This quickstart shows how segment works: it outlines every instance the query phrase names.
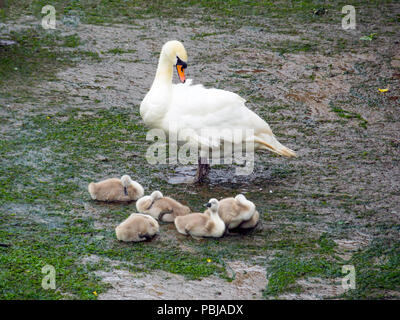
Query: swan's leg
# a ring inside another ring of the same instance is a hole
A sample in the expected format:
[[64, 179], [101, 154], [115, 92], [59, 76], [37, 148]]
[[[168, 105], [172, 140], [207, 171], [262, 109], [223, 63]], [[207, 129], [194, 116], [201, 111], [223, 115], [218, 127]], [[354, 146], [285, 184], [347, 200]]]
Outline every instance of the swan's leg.
[[198, 165], [196, 174], [194, 182], [197, 183], [198, 183], [202, 182], [203, 178], [203, 170], [201, 162], [201, 158], [198, 158]]
[[210, 170], [210, 166], [208, 162], [208, 159], [204, 157], [199, 157], [198, 162], [198, 166], [195, 179], [195, 183], [202, 183], [208, 175]]

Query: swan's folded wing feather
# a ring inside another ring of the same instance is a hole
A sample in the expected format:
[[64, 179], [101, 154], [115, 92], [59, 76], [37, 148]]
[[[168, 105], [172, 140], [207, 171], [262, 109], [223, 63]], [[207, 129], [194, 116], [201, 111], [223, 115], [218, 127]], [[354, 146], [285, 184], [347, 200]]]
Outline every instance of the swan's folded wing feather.
[[[217, 89], [208, 89], [201, 85], [191, 85], [191, 80], [183, 84], [174, 85], [173, 88], [170, 106], [164, 121], [164, 128], [168, 127], [170, 132], [176, 130], [177, 132], [185, 128], [192, 129], [191, 139], [199, 145], [210, 147], [217, 147], [223, 141], [238, 143], [246, 140], [253, 141], [255, 135], [261, 133], [274, 136], [268, 124], [256, 114], [245, 106], [246, 100], [233, 92]], [[240, 141], [231, 133], [238, 130], [243, 130]], [[247, 133], [246, 130], [252, 130], [254, 133]], [[226, 129], [226, 134], [222, 133]]]
[[233, 107], [243, 106], [246, 101], [238, 95], [232, 92], [219, 89], [211, 88], [209, 89], [200, 84], [192, 85], [190, 79], [186, 82], [188, 83], [174, 85], [172, 89], [172, 98], [169, 111], [176, 112], [182, 112], [183, 114], [198, 115], [202, 115], [215, 112], [228, 106]]

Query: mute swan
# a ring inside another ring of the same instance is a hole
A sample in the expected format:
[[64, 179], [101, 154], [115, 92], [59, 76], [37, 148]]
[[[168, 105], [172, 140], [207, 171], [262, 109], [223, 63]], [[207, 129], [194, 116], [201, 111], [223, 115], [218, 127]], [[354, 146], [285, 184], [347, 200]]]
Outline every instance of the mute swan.
[[152, 217], [148, 215], [137, 213], [133, 213], [125, 220], [121, 224], [117, 226], [115, 230], [117, 239], [121, 241], [130, 242], [136, 242], [148, 240], [155, 236], [159, 231], [159, 225], [157, 221]]
[[154, 218], [164, 222], [174, 222], [175, 218], [178, 216], [189, 214], [191, 211], [189, 207], [183, 205], [177, 201], [169, 197], [164, 197], [160, 191], [155, 191], [149, 196], [145, 196], [139, 199], [136, 204], [136, 207], [139, 212], [151, 215]]
[[211, 198], [207, 204], [207, 207], [210, 208], [210, 214], [200, 213], [192, 213], [184, 216], [180, 216], [176, 217], [174, 222], [178, 232], [185, 235], [190, 235], [195, 238], [202, 237], [222, 237], [225, 231], [225, 224], [219, 216], [218, 213], [218, 206], [219, 204], [217, 199]]
[[[254, 143], [254, 150], [268, 150], [283, 156], [290, 157], [296, 156], [295, 152], [281, 144], [275, 137], [267, 123], [256, 114], [245, 106], [246, 100], [233, 92], [217, 89], [207, 89], [201, 85], [192, 85], [190, 80], [186, 81], [184, 70], [187, 66], [187, 54], [182, 42], [174, 40], [166, 42], [162, 48], [155, 77], [152, 86], [140, 104], [140, 113], [145, 124], [151, 128], [162, 129], [165, 133], [176, 134], [181, 142], [196, 143], [196, 146], [204, 148], [200, 153], [196, 178], [196, 182], [202, 182], [209, 172], [209, 166], [207, 160], [208, 153], [204, 154], [204, 149], [220, 149], [224, 141], [236, 144], [242, 144], [246, 142]], [[226, 136], [221, 132], [226, 129], [247, 131], [251, 132], [239, 140]], [[175, 64], [181, 84], [172, 84], [173, 71]], [[185, 137], [179, 134], [188, 129], [195, 133]], [[215, 142], [210, 142], [210, 135], [204, 136], [204, 132], [213, 132]]]
[[[247, 222], [252, 219], [256, 211], [254, 203], [246, 199], [245, 195], [239, 194], [234, 198], [232, 197], [223, 199], [219, 201], [218, 213], [221, 218], [224, 222], [228, 230], [236, 228], [240, 226], [241, 227], [244, 222]], [[244, 224], [244, 228], [251, 226], [255, 221], [250, 222], [252, 223]], [[204, 212], [207, 214], [211, 214], [209, 209]]]
[[88, 190], [93, 200], [106, 201], [129, 201], [136, 200], [140, 198], [144, 195], [144, 190], [142, 186], [137, 182], [132, 180], [129, 175], [124, 175], [120, 179], [116, 178], [112, 178], [101, 181], [97, 183], [91, 182], [88, 187]]

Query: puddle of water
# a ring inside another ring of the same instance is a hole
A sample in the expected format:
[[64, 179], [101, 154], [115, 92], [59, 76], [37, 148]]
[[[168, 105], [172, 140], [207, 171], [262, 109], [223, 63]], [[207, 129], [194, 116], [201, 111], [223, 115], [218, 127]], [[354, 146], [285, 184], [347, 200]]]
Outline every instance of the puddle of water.
[[[270, 169], [260, 165], [249, 175], [236, 175], [235, 171], [237, 167], [234, 165], [230, 165], [224, 168], [218, 168], [211, 166], [207, 184], [211, 187], [221, 187], [231, 189], [247, 191], [251, 190], [255, 190], [259, 191], [260, 187], [258, 181], [264, 185], [266, 181], [271, 180], [272, 172]], [[194, 166], [184, 166], [175, 168], [175, 174], [165, 180], [171, 184], [192, 184], [194, 180], [197, 168]]]
[[197, 167], [191, 166], [183, 166], [181, 167], [177, 167], [175, 170], [176, 175], [173, 176], [168, 178], [168, 183], [173, 184], [191, 184], [194, 182], [197, 169]]

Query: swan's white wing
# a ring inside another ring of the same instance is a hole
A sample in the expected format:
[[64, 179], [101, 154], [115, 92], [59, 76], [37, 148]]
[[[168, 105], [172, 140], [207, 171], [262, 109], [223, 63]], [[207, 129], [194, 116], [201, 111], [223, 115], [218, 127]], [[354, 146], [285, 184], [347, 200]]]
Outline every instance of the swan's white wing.
[[248, 109], [245, 105], [246, 100], [235, 93], [228, 91], [217, 89], [205, 89], [202, 84], [194, 85], [190, 85], [190, 80], [189, 83], [175, 85], [173, 86], [170, 106], [165, 119], [169, 121], [177, 121], [180, 128], [189, 127], [198, 130], [206, 128], [215, 128], [220, 129], [224, 128], [239, 129], [252, 129], [265, 132], [270, 131], [268, 124], [252, 111]]
[[184, 107], [185, 112], [191, 114], [199, 114], [199, 115], [217, 110], [224, 106], [231, 105], [242, 105], [247, 101], [238, 95], [232, 92], [213, 88], [209, 89], [200, 84], [192, 85], [192, 80], [188, 79], [185, 84], [181, 84], [173, 85], [172, 90], [172, 99], [170, 109], [175, 109], [180, 107]]
[[191, 85], [191, 79], [184, 84], [173, 85], [170, 103], [166, 114], [162, 121], [162, 127], [166, 132], [179, 134], [183, 130], [190, 130], [190, 135], [186, 134], [189, 138], [181, 139], [194, 142], [198, 146], [202, 146], [210, 148], [219, 148], [224, 141], [236, 144], [241, 144], [246, 141], [250, 141], [255, 143], [255, 149], [266, 149], [281, 155], [290, 157], [296, 155], [295, 152], [284, 146], [276, 139], [268, 124], [256, 114], [245, 106], [245, 100], [238, 95], [228, 91], [217, 89], [207, 89], [200, 85]]
[[[246, 100], [233, 92], [217, 89], [207, 89], [200, 85], [191, 85], [190, 79], [187, 83], [175, 85], [173, 87], [170, 106], [164, 121], [164, 125], [169, 127], [168, 131], [176, 131], [170, 128], [174, 126], [177, 131], [185, 128], [189, 128], [195, 131], [197, 136], [193, 135], [192, 138], [199, 144], [218, 147], [221, 141], [217, 140], [233, 141], [232, 130], [243, 130], [241, 141], [247, 138], [251, 138], [243, 131], [250, 130], [257, 132], [261, 132], [272, 135], [272, 132], [267, 123], [245, 106]], [[215, 145], [212, 144], [212, 138], [210, 142], [208, 136], [213, 136], [214, 130], [218, 136], [215, 140]], [[223, 138], [219, 139], [222, 133]], [[203, 133], [207, 130], [207, 135]], [[225, 129], [226, 134], [223, 133]]]

